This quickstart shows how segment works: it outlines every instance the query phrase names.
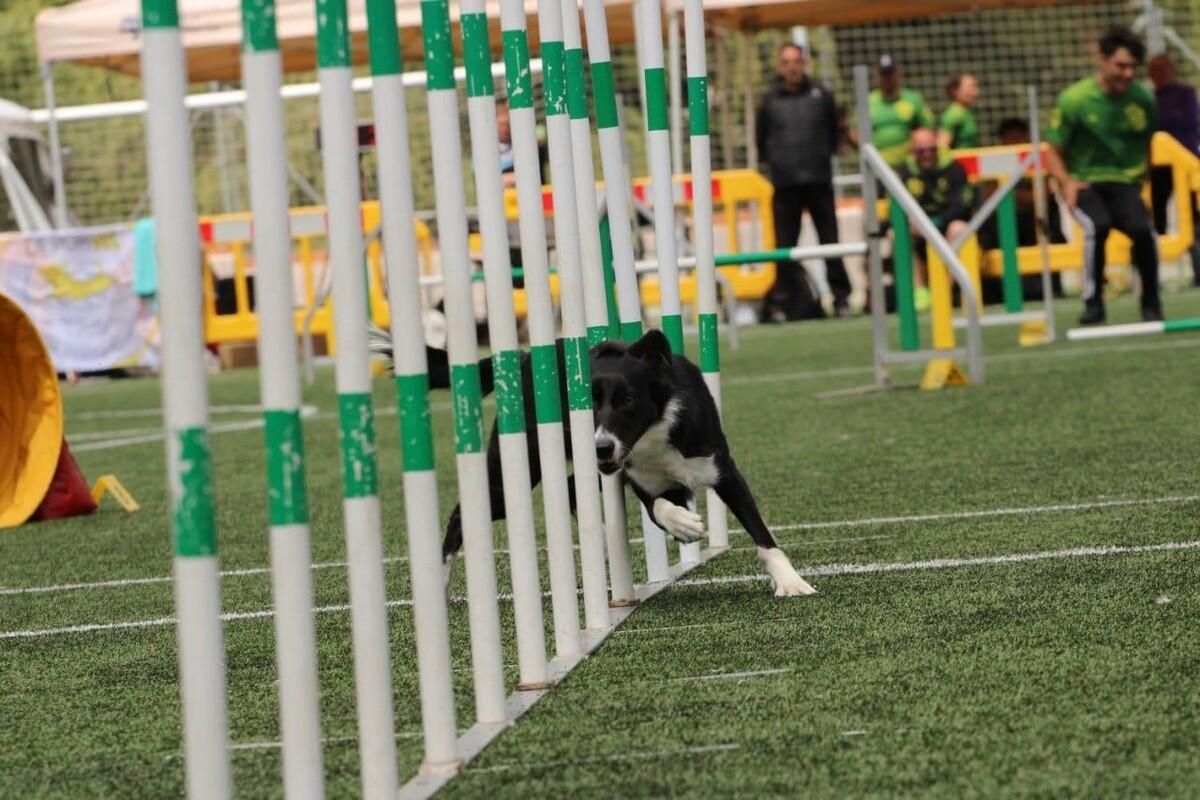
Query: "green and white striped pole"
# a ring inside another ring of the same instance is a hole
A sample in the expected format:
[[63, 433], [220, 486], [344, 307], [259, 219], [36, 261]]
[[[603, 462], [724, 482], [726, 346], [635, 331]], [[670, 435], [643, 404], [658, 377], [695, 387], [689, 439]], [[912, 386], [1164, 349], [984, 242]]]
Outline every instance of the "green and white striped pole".
[[362, 788], [366, 799], [393, 795], [398, 785], [395, 756], [394, 721], [380, 508], [377, 487], [375, 443], [368, 348], [367, 290], [362, 262], [364, 243], [361, 227], [357, 129], [346, 0], [316, 0], [321, 149], [327, 202], [329, 253], [333, 284], [334, 320], [337, 347], [335, 367], [342, 457], [343, 511], [348, 559]]
[[[538, 17], [552, 186], [556, 249], [558, 254], [566, 380], [572, 447], [585, 622], [588, 629], [602, 629], [610, 626], [603, 520], [594, 433], [579, 221], [575, 193], [571, 121], [568, 115], [568, 96], [561, 0], [538, 0]], [[598, 248], [599, 228], [594, 229]]]
[[[638, 282], [635, 268], [626, 171], [624, 163], [622, 136], [619, 122], [604, 0], [582, 0], [592, 75], [606, 204], [617, 289], [622, 338], [628, 343], [640, 338], [643, 330]], [[643, 507], [641, 513], [648, 582], [653, 583], [669, 579], [665, 534], [652, 523]], [[618, 538], [610, 523], [606, 531], [611, 561], [619, 564], [620, 554], [613, 555], [614, 549], [628, 548], [627, 537]], [[606, 520], [615, 520], [617, 508], [606, 508]]]
[[[585, 57], [582, 45], [577, 0], [561, 0], [567, 101], [571, 139], [575, 202], [578, 224], [578, 236], [588, 344], [593, 346], [608, 339], [607, 287], [597, 206], [591, 130], [588, 112]], [[634, 601], [635, 596], [625, 528], [624, 489], [619, 475], [601, 477], [609, 581], [612, 601], [617, 605], [626, 605]], [[555, 199], [556, 217], [560, 207]]]
[[162, 390], [170, 500], [187, 794], [193, 798], [226, 798], [232, 796], [221, 602], [208, 429], [208, 406], [200, 298], [202, 294], [198, 225], [194, 198], [190, 132], [185, 108], [186, 72], [176, 0], [142, 0], [143, 41], [141, 59], [144, 95], [148, 104], [146, 138], [151, 197], [157, 230], [160, 298], [162, 306]]
[[406, 521], [425, 754], [421, 772], [442, 774], [455, 771], [459, 763], [447, 607], [442, 575], [438, 490], [428, 392], [429, 387], [421, 312], [420, 268], [414, 222], [414, 207], [406, 101], [394, 0], [369, 0], [367, 6], [369, 43], [381, 206], [394, 370], [400, 421]]
[[1067, 338], [1072, 341], [1081, 341], [1110, 338], [1120, 338], [1124, 337], [1200, 331], [1200, 317], [1186, 319], [1145, 322], [1072, 329], [1068, 330]]
[[271, 557], [285, 793], [288, 798], [320, 798], [324, 796], [317, 655], [314, 623], [310, 541], [293, 302], [292, 265], [283, 101], [280, 96], [282, 76], [274, 0], [243, 0], [242, 77], [247, 97], [246, 120], [247, 157], [253, 168], [249, 174], [258, 303], [260, 384], [266, 435]]
[[513, 299], [513, 288], [498, 142], [495, 91], [492, 75], [488, 20], [483, 0], [463, 0], [460, 4], [472, 162], [482, 239], [489, 334], [494, 369], [500, 451], [513, 592], [520, 683], [523, 688], [546, 687], [548, 680], [544, 627], [519, 348]]
[[556, 652], [560, 658], [574, 658], [581, 652], [578, 603], [566, 465], [554, 316], [549, 289], [549, 272], [529, 54], [523, 0], [501, 0], [500, 12], [519, 211], [520, 240], [529, 313], [528, 318], [534, 381], [539, 454], [541, 466]]
[[455, 434], [456, 460], [466, 566], [476, 723], [502, 724], [506, 717], [505, 696], [489, 492], [475, 326], [473, 314], [461, 140], [448, 0], [422, 0], [421, 11], [427, 84], [427, 105], [431, 137], [438, 234], [443, 276]]
[[[685, 47], [689, 113], [694, 245], [696, 256], [696, 274], [698, 287], [700, 368], [707, 386], [720, 412], [721, 408], [721, 392], [719, 366], [718, 307], [714, 253], [712, 177], [708, 105], [708, 87], [703, 0], [684, 0]], [[706, 500], [709, 546], [715, 548], [728, 546], [728, 525], [725, 505], [713, 490], [708, 490]]]

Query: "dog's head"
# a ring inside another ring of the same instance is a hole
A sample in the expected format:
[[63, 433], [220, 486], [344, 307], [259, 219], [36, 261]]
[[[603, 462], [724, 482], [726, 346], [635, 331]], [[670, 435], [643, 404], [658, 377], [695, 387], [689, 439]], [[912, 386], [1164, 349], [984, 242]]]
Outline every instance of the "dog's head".
[[673, 393], [672, 356], [669, 342], [661, 331], [653, 330], [628, 346], [618, 342], [606, 342], [592, 348], [590, 360], [596, 451], [599, 469], [605, 474], [613, 474], [620, 470], [628, 454], [648, 428], [660, 421]]

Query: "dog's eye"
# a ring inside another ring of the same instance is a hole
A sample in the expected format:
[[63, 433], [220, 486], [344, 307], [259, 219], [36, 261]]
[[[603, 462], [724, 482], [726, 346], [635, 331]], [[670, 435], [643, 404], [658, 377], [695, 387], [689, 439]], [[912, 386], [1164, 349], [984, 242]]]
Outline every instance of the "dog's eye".
[[615, 399], [614, 405], [618, 407], [626, 407], [630, 405], [634, 402], [634, 396], [628, 393], [623, 393], [618, 395]]

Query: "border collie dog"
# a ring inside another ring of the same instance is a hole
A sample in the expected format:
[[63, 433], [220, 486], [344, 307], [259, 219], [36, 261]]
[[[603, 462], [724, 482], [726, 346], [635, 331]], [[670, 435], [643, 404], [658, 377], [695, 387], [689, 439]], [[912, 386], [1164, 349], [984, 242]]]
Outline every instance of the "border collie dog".
[[[701, 517], [688, 507], [696, 492], [713, 488], [755, 542], [759, 558], [772, 581], [776, 596], [815, 595], [815, 590], [797, 573], [764, 522], [748, 485], [731, 456], [715, 403], [698, 368], [683, 356], [673, 354], [664, 333], [654, 329], [634, 343], [604, 342], [590, 349], [590, 364], [596, 451], [599, 469], [606, 475], [621, 473], [657, 525], [680, 542], [698, 542], [706, 532]], [[522, 352], [521, 361], [530, 470], [533, 486], [540, 481], [531, 358]], [[487, 456], [492, 520], [505, 519], [498, 431], [492, 427]], [[448, 580], [453, 561], [463, 544], [459, 506], [453, 508], [443, 543], [443, 559]], [[446, 351], [428, 347], [431, 388], [449, 388], [449, 366]], [[485, 394], [494, 388], [491, 358], [480, 360], [481, 383]], [[565, 372], [561, 342], [558, 349], [560, 372]], [[570, 483], [572, 510], [575, 499], [573, 477]], [[571, 438], [568, 432], [564, 439], [570, 457]], [[563, 408], [568, 407], [564, 387]], [[389, 352], [387, 345], [375, 349]], [[570, 425], [564, 413], [564, 426]]]

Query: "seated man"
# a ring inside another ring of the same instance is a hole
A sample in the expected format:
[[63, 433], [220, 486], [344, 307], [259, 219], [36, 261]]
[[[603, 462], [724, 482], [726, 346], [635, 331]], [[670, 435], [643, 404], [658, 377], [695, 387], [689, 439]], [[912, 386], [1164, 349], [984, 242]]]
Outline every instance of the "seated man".
[[[946, 152], [938, 150], [935, 131], [922, 127], [912, 133], [909, 146], [910, 156], [898, 172], [905, 185], [940, 232], [950, 241], [962, 232], [970, 218], [975, 204], [975, 189], [968, 180], [965, 170]], [[915, 300], [919, 311], [929, 306], [929, 292], [927, 286], [927, 243], [914, 220], [909, 220], [913, 238]]]

